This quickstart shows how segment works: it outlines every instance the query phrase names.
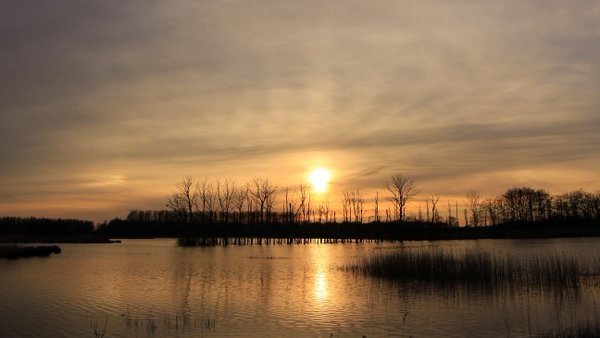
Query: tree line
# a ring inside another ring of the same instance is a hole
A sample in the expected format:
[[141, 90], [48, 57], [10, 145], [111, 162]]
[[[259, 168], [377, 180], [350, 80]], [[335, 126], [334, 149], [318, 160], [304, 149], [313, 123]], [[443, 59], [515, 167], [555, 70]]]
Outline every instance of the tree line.
[[117, 218], [102, 223], [95, 228], [91, 221], [68, 219], [5, 217], [0, 218], [0, 234], [61, 235], [76, 235], [97, 233], [113, 236], [175, 236], [197, 232], [220, 234], [226, 232], [232, 235], [247, 234], [261, 234], [266, 236], [278, 229], [282, 235], [332, 235], [342, 233], [382, 238], [393, 234], [406, 237], [406, 233], [436, 231], [458, 228], [459, 221], [468, 228], [483, 227], [487, 228], [517, 225], [548, 227], [595, 226], [600, 225], [600, 192], [588, 192], [581, 190], [552, 195], [544, 190], [527, 187], [513, 187], [494, 198], [484, 198], [476, 191], [467, 192], [459, 210], [459, 201], [440, 201], [440, 195], [435, 194], [417, 199], [418, 192], [413, 178], [395, 173], [382, 188], [382, 193], [377, 192], [369, 198], [361, 189], [348, 189], [342, 192], [340, 202], [333, 205], [329, 200], [316, 198], [307, 184], [282, 188], [265, 178], [256, 178], [245, 184], [239, 184], [231, 180], [210, 180], [187, 177], [178, 182], [173, 192], [166, 200], [165, 208], [160, 210], [131, 210], [125, 219]]
[[[238, 185], [232, 180], [217, 181], [200, 180], [190, 176], [182, 179], [176, 186], [176, 191], [168, 197], [166, 206], [175, 215], [169, 218], [188, 223], [245, 223], [249, 224], [278, 223], [327, 223], [340, 221], [346, 223], [364, 223], [367, 209], [364, 194], [358, 189], [350, 189], [343, 192], [341, 220], [327, 199], [316, 202], [309, 185], [301, 184], [291, 191], [289, 187], [281, 189], [267, 178], [255, 178], [247, 184]], [[398, 174], [392, 176], [391, 182], [386, 185], [393, 207], [386, 209], [386, 221], [405, 221], [407, 203], [417, 192], [412, 178]], [[371, 221], [378, 222], [382, 220], [379, 210], [379, 193], [375, 197], [375, 213]], [[278, 195], [284, 195], [278, 200]], [[134, 217], [139, 214], [128, 215]]]
[[26, 218], [20, 217], [0, 217], [0, 234], [5, 235], [17, 234], [34, 235], [84, 235], [93, 233], [94, 229], [94, 224], [92, 221], [73, 219], [62, 219], [40, 218], [30, 217]]
[[360, 189], [348, 189], [343, 192], [339, 210], [333, 207], [328, 200], [317, 200], [308, 185], [300, 184], [294, 188], [286, 187], [280, 188], [267, 178], [256, 178], [243, 185], [231, 180], [202, 180], [190, 176], [182, 179], [167, 200], [167, 210], [155, 211], [132, 211], [126, 218], [130, 221], [199, 224], [275, 224], [337, 223], [410, 222], [444, 224], [450, 227], [459, 226], [459, 218], [465, 226], [481, 226], [511, 224], [557, 223], [600, 223], [600, 192], [591, 193], [580, 190], [553, 196], [544, 190], [527, 187], [515, 187], [507, 189], [505, 193], [494, 198], [484, 198], [476, 191], [467, 191], [461, 216], [458, 201], [447, 201], [447, 205], [440, 206], [440, 195], [434, 194], [424, 199], [425, 210], [421, 199], [417, 214], [406, 211], [409, 204], [419, 194], [413, 178], [402, 174], [394, 174], [384, 186], [385, 193], [381, 195], [377, 191], [372, 198], [367, 198]]
[[471, 226], [513, 224], [558, 223], [586, 223], [593, 224], [600, 222], [600, 192], [589, 193], [581, 190], [555, 195], [551, 195], [543, 189], [535, 189], [528, 187], [515, 187], [509, 189], [503, 194], [495, 198], [482, 199], [477, 192], [471, 191], [466, 196], [468, 208], [464, 210], [466, 224]]

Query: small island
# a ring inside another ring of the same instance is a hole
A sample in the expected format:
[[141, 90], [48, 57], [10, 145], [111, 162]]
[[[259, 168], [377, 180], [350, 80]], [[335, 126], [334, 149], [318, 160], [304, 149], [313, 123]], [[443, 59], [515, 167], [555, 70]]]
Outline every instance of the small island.
[[0, 245], [0, 258], [15, 259], [21, 258], [36, 257], [47, 257], [54, 253], [55, 254], [61, 254], [61, 249], [58, 245], [44, 246], [28, 246], [6, 245]]

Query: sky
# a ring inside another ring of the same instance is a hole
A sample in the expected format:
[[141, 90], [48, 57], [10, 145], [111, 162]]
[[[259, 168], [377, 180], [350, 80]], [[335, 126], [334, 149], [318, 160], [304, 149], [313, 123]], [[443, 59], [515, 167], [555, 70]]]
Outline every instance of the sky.
[[332, 1], [230, 0], [224, 1], [0, 0], [0, 215], [72, 217], [101, 221], [125, 216], [130, 209], [162, 209], [180, 179], [190, 175], [211, 180], [230, 179], [241, 185], [255, 177], [267, 177], [281, 188], [304, 182], [312, 168], [324, 167], [332, 171], [328, 198], [335, 202], [345, 189], [360, 189], [368, 196], [383, 189], [393, 173], [413, 177], [421, 199], [434, 194], [462, 202], [467, 191], [475, 190], [484, 196], [496, 196], [512, 186], [528, 186], [558, 193], [581, 189], [595, 192], [600, 186], [600, 1], [511, 1]]

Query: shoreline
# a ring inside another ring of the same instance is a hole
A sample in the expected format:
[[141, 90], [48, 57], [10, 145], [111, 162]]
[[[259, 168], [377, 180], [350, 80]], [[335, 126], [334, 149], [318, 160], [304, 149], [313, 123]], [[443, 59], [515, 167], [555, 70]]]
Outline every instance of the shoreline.
[[55, 245], [47, 246], [29, 246], [7, 245], [0, 245], [0, 258], [9, 259], [15, 259], [37, 257], [48, 257], [52, 254], [60, 254], [62, 251], [60, 247]]
[[121, 241], [114, 241], [103, 235], [74, 235], [70, 236], [60, 235], [31, 235], [12, 234], [8, 235], [0, 235], [0, 244], [21, 243], [43, 243], [47, 244], [52, 243], [72, 243], [107, 244], [117, 243]]
[[121, 235], [115, 234], [112, 238], [135, 239], [162, 238], [197, 239], [205, 239], [211, 241], [218, 239], [228, 239], [225, 243], [233, 243], [237, 238], [237, 242], [253, 239], [305, 240], [303, 239], [341, 241], [368, 241], [372, 240], [389, 241], [422, 241], [455, 240], [502, 239], [541, 239], [587, 237], [600, 237], [600, 227], [592, 226], [552, 227], [545, 228], [527, 227], [484, 227], [429, 229], [402, 228], [392, 229], [382, 229], [363, 227], [355, 228], [351, 227], [346, 229], [332, 224], [323, 227], [310, 229], [296, 228], [292, 229], [275, 227], [268, 229], [255, 228], [236, 231], [208, 227], [202, 231], [193, 231], [184, 233], [158, 234], [154, 236], [137, 236], [133, 234]]
[[84, 244], [107, 244], [120, 243], [120, 239], [186, 238], [225, 239], [287, 239], [291, 240], [314, 239], [343, 240], [420, 241], [453, 240], [501, 239], [536, 239], [555, 238], [596, 237], [600, 236], [600, 227], [594, 225], [552, 226], [495, 226], [438, 228], [422, 227], [408, 224], [387, 224], [383, 223], [359, 224], [329, 223], [331, 224], [299, 224], [239, 225], [227, 228], [216, 225], [192, 226], [186, 230], [185, 227], [175, 227], [174, 231], [159, 231], [155, 233], [115, 232], [109, 232], [84, 235], [46, 235], [8, 234], [0, 235], [0, 244], [29, 244], [33, 243], [48, 244], [73, 243]]

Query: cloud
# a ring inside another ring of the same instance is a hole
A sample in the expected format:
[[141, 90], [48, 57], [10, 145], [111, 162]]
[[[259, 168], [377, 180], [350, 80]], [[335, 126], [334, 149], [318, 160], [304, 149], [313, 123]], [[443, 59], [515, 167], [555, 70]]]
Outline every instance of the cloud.
[[[288, 165], [282, 172], [298, 175], [308, 153], [330, 158], [341, 168], [339, 181], [373, 188], [394, 171], [412, 172], [421, 181], [436, 182], [440, 190], [451, 191], [456, 184], [442, 185], [443, 180], [463, 182], [474, 177], [487, 177], [491, 185], [499, 172], [514, 173], [530, 168], [561, 167], [563, 188], [579, 183], [566, 170], [585, 161], [589, 164], [583, 176], [597, 179], [598, 120], [600, 77], [600, 5], [595, 1], [430, 2], [414, 1], [314, 1], [292, 2], [270, 1], [182, 1], [175, 4], [152, 1], [117, 1], [8, 3], [0, 7], [0, 73], [5, 80], [0, 83], [0, 180], [6, 196], [19, 200], [32, 196], [11, 181], [28, 187], [58, 179], [44, 194], [60, 197], [60, 190], [72, 191], [72, 196], [99, 188], [77, 183], [78, 176], [91, 183], [95, 176], [144, 177], [143, 181], [160, 187], [172, 184], [172, 176], [187, 173], [230, 175]], [[130, 196], [139, 196], [143, 188], [139, 184]], [[101, 191], [99, 196], [108, 196], [115, 191]]]

